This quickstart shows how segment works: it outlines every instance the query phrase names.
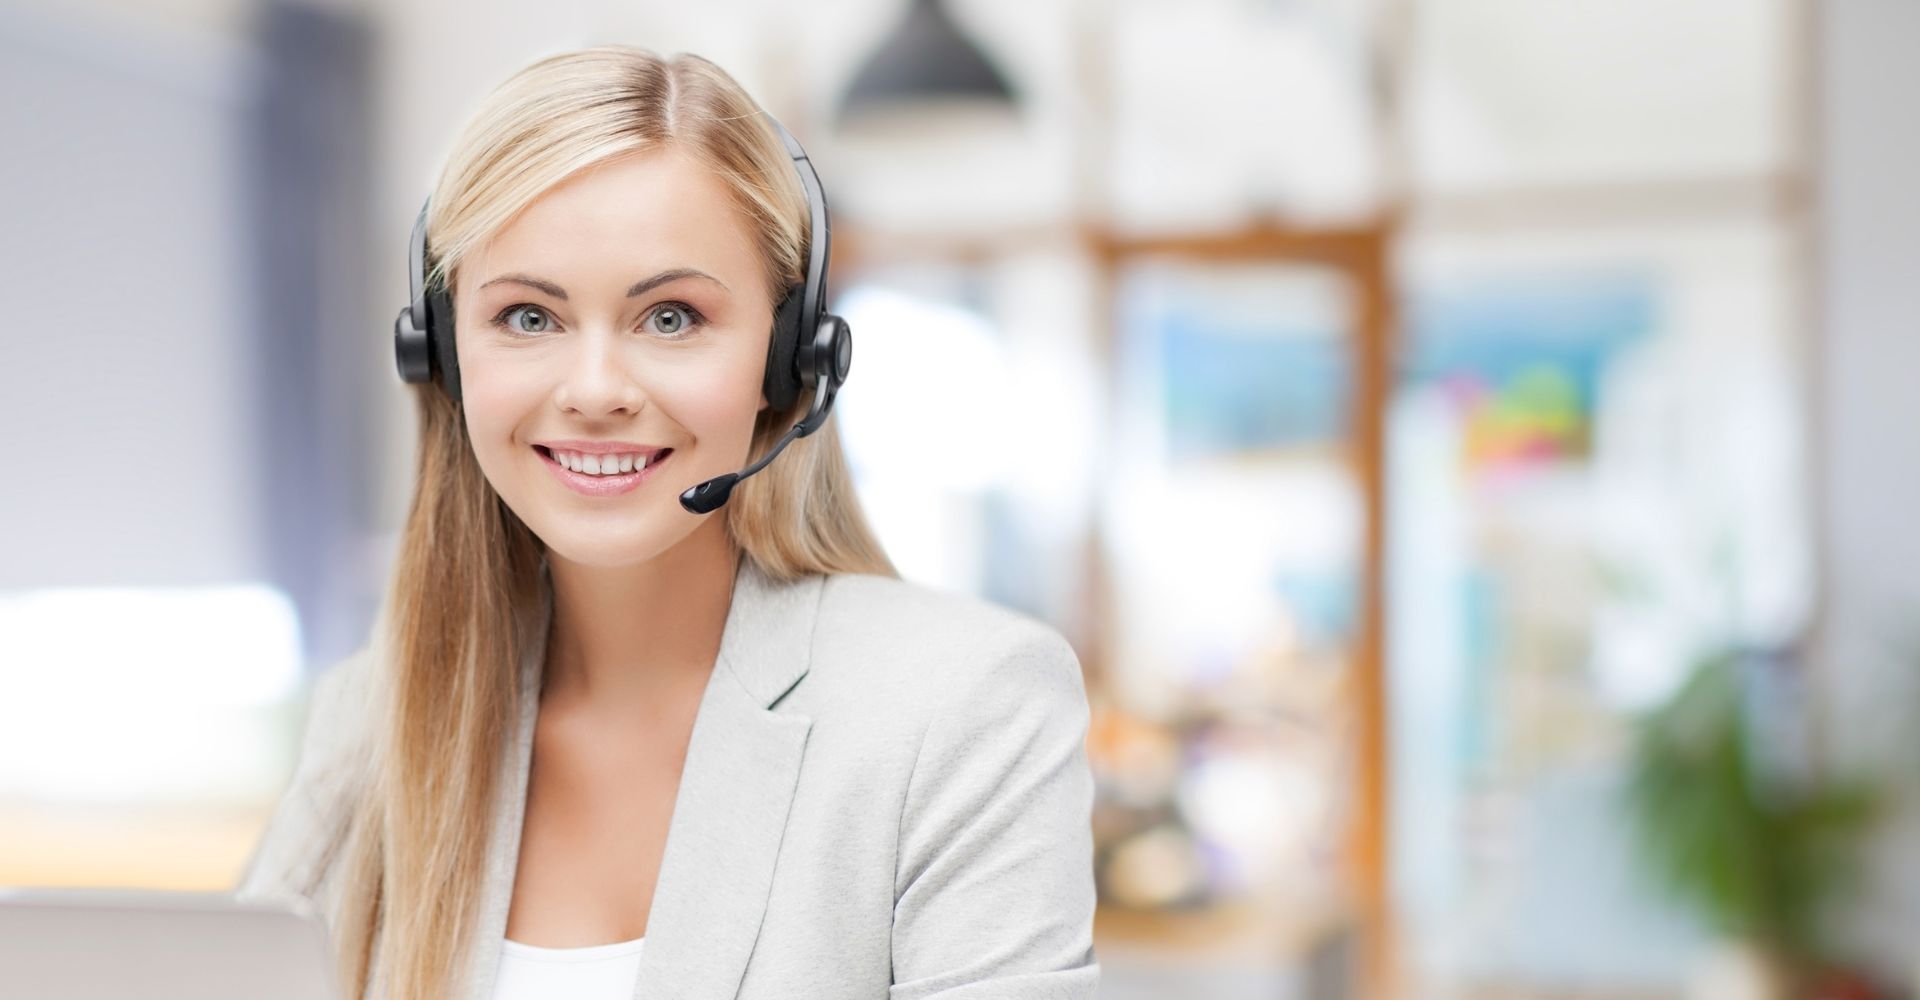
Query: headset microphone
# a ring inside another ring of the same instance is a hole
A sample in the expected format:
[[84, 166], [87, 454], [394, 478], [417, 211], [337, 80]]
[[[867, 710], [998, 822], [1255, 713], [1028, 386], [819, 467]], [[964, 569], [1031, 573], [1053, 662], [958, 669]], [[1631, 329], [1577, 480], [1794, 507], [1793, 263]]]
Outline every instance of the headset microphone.
[[[811, 223], [809, 258], [805, 281], [792, 286], [776, 309], [762, 386], [772, 410], [789, 407], [804, 388], [814, 390], [807, 414], [759, 459], [740, 471], [706, 480], [685, 491], [679, 499], [684, 509], [694, 514], [706, 514], [726, 504], [734, 487], [769, 464], [793, 439], [815, 433], [827, 420], [833, 403], [850, 370], [852, 336], [845, 319], [825, 311], [825, 288], [830, 246], [829, 216], [824, 191], [805, 151], [783, 125], [768, 117], [789, 151], [808, 199]], [[443, 289], [425, 287], [425, 225], [429, 205], [423, 204], [413, 230], [409, 252], [411, 299], [395, 320], [394, 337], [397, 367], [404, 382], [421, 383], [438, 380], [456, 404], [461, 400], [450, 295]]]

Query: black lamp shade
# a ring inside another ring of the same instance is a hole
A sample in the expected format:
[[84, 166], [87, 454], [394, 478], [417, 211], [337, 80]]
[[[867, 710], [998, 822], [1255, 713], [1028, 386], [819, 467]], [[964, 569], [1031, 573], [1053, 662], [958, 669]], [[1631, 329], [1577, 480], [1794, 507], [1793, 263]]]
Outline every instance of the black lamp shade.
[[1013, 103], [1016, 95], [1005, 77], [945, 14], [937, 0], [913, 0], [904, 18], [862, 66], [842, 101], [840, 112], [845, 117], [884, 106], [896, 106], [925, 100], [960, 99]]

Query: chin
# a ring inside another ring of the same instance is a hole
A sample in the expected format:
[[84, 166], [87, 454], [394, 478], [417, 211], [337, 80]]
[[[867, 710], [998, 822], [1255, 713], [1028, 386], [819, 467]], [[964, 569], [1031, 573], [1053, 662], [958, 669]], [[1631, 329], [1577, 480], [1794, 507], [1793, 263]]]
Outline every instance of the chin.
[[652, 560], [678, 543], [682, 536], [666, 539], [651, 534], [628, 541], [611, 541], [576, 529], [540, 535], [551, 560], [556, 558], [578, 565], [612, 569], [642, 564]]

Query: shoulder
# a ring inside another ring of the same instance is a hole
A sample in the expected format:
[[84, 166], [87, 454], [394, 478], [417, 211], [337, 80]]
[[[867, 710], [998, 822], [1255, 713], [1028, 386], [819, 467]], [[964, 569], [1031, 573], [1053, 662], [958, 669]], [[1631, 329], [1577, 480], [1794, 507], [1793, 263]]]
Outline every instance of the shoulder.
[[893, 655], [943, 662], [960, 671], [987, 669], [988, 662], [1035, 650], [1073, 657], [1071, 646], [1055, 627], [1031, 615], [976, 596], [882, 575], [837, 573], [826, 577], [822, 589], [815, 632], [815, 653], [838, 657], [857, 654], [872, 660]]
[[975, 596], [881, 575], [836, 573], [827, 576], [822, 588], [814, 632], [810, 678], [836, 690], [835, 700], [874, 711], [886, 710], [927, 722], [936, 711], [948, 714], [973, 708], [989, 712], [1007, 696], [1084, 709], [1085, 695], [1080, 662], [1070, 642], [1053, 626], [1029, 614]]
[[297, 772], [306, 777], [336, 773], [349, 768], [358, 755], [367, 748], [367, 739], [374, 721], [373, 700], [376, 660], [372, 647], [364, 647], [325, 667], [316, 675], [310, 691]]
[[297, 754], [289, 781], [275, 805], [259, 840], [235, 887], [241, 897], [282, 893], [307, 896], [313, 891], [330, 847], [346, 820], [368, 751], [373, 721], [372, 696], [377, 659], [367, 646], [320, 669], [309, 686]]
[[[820, 627], [829, 630], [829, 636], [858, 639], [881, 645], [905, 641], [920, 645], [931, 639], [961, 643], [971, 651], [1064, 637], [1050, 625], [1026, 613], [976, 596], [892, 577], [872, 574], [834, 573], [825, 577], [819, 607]], [[846, 624], [863, 626], [848, 631]]]

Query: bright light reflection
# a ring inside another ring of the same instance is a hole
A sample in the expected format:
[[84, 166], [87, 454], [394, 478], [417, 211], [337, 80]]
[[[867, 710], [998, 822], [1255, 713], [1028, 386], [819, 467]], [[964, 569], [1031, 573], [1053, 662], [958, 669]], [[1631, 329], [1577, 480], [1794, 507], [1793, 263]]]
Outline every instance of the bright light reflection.
[[276, 710], [301, 687], [300, 635], [296, 611], [283, 593], [264, 585], [184, 588], [65, 588], [0, 595], [0, 797], [107, 800], [243, 793], [269, 787], [278, 777]]
[[[974, 311], [878, 287], [851, 288], [837, 309], [856, 331], [854, 370], [859, 389], [850, 389], [844, 402], [848, 418], [841, 428], [850, 461], [860, 473], [903, 479], [933, 489], [977, 493], [1005, 480], [1011, 447], [1020, 439], [1009, 405], [1011, 376], [1006, 352], [991, 324]], [[868, 411], [882, 419], [862, 419]]]

